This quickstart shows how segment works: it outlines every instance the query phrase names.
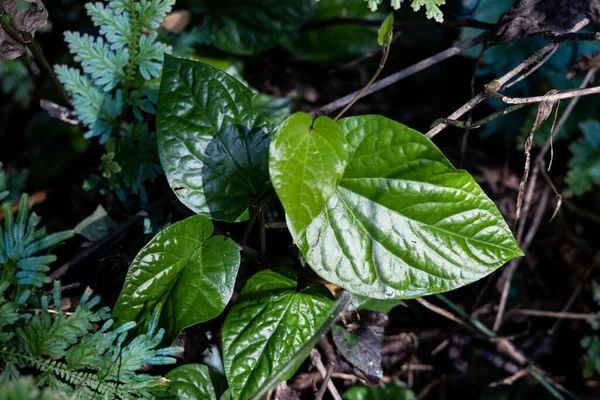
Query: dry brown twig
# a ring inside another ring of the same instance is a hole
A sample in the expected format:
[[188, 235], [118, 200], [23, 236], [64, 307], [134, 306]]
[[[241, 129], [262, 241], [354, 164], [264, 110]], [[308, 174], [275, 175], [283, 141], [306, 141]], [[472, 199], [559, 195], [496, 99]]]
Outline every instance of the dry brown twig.
[[[313, 349], [310, 354], [311, 361], [315, 367], [319, 372], [324, 379], [323, 383], [327, 384], [327, 388], [330, 394], [334, 400], [342, 400], [340, 395], [330, 378], [327, 382], [325, 382], [326, 375], [327, 377], [328, 372], [323, 363], [321, 357], [320, 353], [315, 349]], [[328, 377], [331, 378], [331, 373]]]

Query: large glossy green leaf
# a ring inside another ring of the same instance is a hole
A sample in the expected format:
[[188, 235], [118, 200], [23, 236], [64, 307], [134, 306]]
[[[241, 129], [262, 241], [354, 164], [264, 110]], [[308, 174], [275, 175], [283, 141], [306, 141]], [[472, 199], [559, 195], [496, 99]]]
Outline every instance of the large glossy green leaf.
[[295, 217], [289, 220], [288, 226], [294, 237], [303, 235], [305, 229], [319, 214], [335, 190], [342, 177], [347, 161], [347, 143], [339, 126], [328, 117], [319, 117], [313, 122], [311, 116], [305, 113], [296, 113], [281, 124], [279, 131], [286, 133], [276, 135], [270, 150], [269, 160], [269, 167], [272, 183], [275, 188], [280, 199], [286, 208], [287, 212]]
[[[334, 303], [325, 287], [320, 284], [311, 285], [298, 293], [297, 284], [293, 271], [286, 269], [277, 271], [271, 270], [262, 271], [253, 276], [247, 283], [227, 317], [223, 327], [223, 354], [225, 370], [233, 399], [246, 399], [259, 389], [271, 375], [290, 363], [295, 354], [329, 316], [329, 312]], [[309, 347], [302, 358], [296, 361], [290, 371], [283, 379], [289, 379], [311, 351]]]
[[195, 400], [199, 399], [214, 400], [219, 400], [225, 389], [222, 375], [220, 377], [216, 372], [211, 370], [208, 366], [200, 364], [186, 364], [178, 367], [168, 372], [165, 376], [169, 381], [168, 385], [169, 398], [174, 398], [178, 400]]
[[288, 39], [297, 31], [300, 26], [310, 19], [317, 4], [312, 0], [196, 0], [192, 9], [204, 16], [204, 27], [211, 31], [215, 45], [229, 52], [240, 55], [251, 55], [278, 45]]
[[240, 262], [239, 248], [233, 240], [224, 236], [211, 236], [213, 232], [213, 224], [207, 218], [200, 216], [193, 216], [169, 226], [154, 237], [137, 255], [130, 266], [122, 291], [114, 308], [113, 315], [122, 321], [132, 321], [138, 319], [142, 313], [150, 313], [159, 301], [164, 304], [160, 324], [166, 330], [168, 338], [173, 338], [184, 328], [216, 317], [222, 312], [231, 298]]
[[218, 220], [235, 221], [248, 219], [248, 205], [257, 204], [258, 200], [271, 190], [267, 165], [268, 149], [272, 127], [266, 118], [253, 111], [252, 102], [253, 92], [236, 79], [213, 67], [202, 63], [165, 56], [165, 60], [157, 112], [158, 146], [162, 165], [170, 185], [182, 202], [196, 213]]
[[[311, 267], [323, 278], [355, 293], [375, 298], [411, 298], [450, 290], [478, 280], [511, 259], [523, 255], [504, 220], [494, 204], [466, 171], [456, 170], [431, 141], [418, 132], [382, 116], [363, 116], [343, 119], [338, 122], [348, 144], [348, 158], [342, 178], [326, 201], [319, 182], [316, 187], [304, 177], [320, 176], [323, 164], [332, 161], [342, 164], [337, 153], [315, 149], [308, 163], [294, 162], [294, 148], [284, 146], [289, 140], [300, 141], [297, 131], [284, 122], [271, 144], [269, 168], [274, 186], [285, 209], [291, 233]], [[302, 208], [293, 193], [298, 192], [301, 182], [305, 182], [305, 194], [315, 193], [314, 199], [299, 202], [310, 206]], [[331, 192], [331, 170], [325, 178], [327, 193]], [[296, 182], [296, 186], [283, 185], [279, 182]]]
[[296, 57], [316, 61], [347, 61], [361, 57], [377, 48], [378, 27], [359, 23], [352, 24], [348, 23], [339, 24], [325, 22], [337, 18], [349, 18], [378, 20], [383, 21], [386, 16], [385, 7], [381, 7], [375, 12], [370, 11], [363, 0], [320, 0], [317, 4], [316, 10], [310, 23], [306, 25], [289, 41], [285, 45]]

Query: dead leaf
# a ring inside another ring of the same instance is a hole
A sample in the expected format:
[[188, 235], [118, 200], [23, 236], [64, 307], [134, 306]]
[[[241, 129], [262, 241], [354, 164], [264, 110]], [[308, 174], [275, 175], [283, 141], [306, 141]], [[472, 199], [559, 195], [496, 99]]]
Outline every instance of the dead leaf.
[[37, 30], [46, 25], [48, 18], [48, 12], [41, 0], [24, 0], [32, 4], [35, 4], [36, 8], [27, 8], [19, 11], [16, 0], [2, 0], [1, 2], [4, 12], [11, 14], [12, 18], [13, 29], [19, 37], [12, 37], [4, 28], [0, 27], [0, 66], [1, 68], [3, 59], [15, 59], [22, 55], [25, 51], [25, 45], [33, 39]]
[[541, 33], [556, 32], [564, 33], [577, 24], [586, 14], [590, 15], [598, 14], [600, 0], [517, 0], [511, 8], [499, 18], [494, 34], [494, 43], [506, 43], [524, 37]]
[[[524, 197], [526, 184], [528, 179], [530, 168], [530, 156], [534, 134], [548, 118], [552, 111], [557, 101], [555, 100], [548, 100], [544, 99], [539, 105], [535, 121], [526, 139], [524, 147], [525, 157], [525, 164], [523, 176], [519, 185], [519, 188], [515, 221], [518, 222], [520, 215]], [[556, 90], [551, 90], [544, 96], [548, 98], [559, 91]]]
[[168, 31], [172, 33], [178, 34], [186, 28], [189, 23], [191, 19], [191, 12], [188, 10], [177, 10], [165, 16], [160, 26], [162, 30], [163, 29]]

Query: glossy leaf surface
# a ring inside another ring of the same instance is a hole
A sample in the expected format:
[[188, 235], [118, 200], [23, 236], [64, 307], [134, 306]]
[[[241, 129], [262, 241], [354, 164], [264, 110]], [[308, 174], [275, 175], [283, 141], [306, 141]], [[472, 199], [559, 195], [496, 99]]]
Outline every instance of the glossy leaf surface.
[[213, 232], [213, 224], [207, 218], [200, 216], [193, 216], [169, 226], [154, 237], [137, 255], [130, 266], [123, 288], [112, 314], [122, 321], [133, 321], [139, 318], [141, 313], [150, 313], [158, 302], [164, 303], [160, 324], [166, 331], [168, 337], [173, 338], [186, 327], [212, 319], [221, 313], [231, 298], [240, 262], [239, 248], [233, 240], [224, 236], [211, 236]]
[[[278, 272], [271, 270], [262, 271], [253, 276], [247, 283], [228, 315], [223, 326], [223, 354], [225, 370], [233, 399], [246, 399], [259, 389], [270, 376], [289, 363], [295, 354], [329, 316], [328, 314], [334, 303], [325, 287], [319, 284], [312, 285], [299, 292], [296, 290], [297, 284], [293, 271], [286, 269]], [[303, 356], [282, 380], [290, 379], [310, 351], [309, 347]]]
[[194, 400], [198, 399], [215, 400], [219, 400], [222, 393], [222, 384], [218, 381], [216, 385], [212, 380], [219, 379], [215, 372], [211, 371], [208, 366], [200, 364], [184, 364], [168, 372], [165, 376], [169, 381], [169, 395], [179, 400]]
[[253, 111], [252, 102], [253, 93], [239, 81], [220, 70], [205, 64], [166, 56], [159, 98], [157, 115], [158, 145], [161, 162], [170, 185], [182, 203], [195, 212], [213, 219], [235, 221], [248, 219], [248, 205], [257, 204], [259, 199], [271, 190], [267, 167], [268, 149], [272, 127], [266, 118]]
[[271, 48], [288, 39], [311, 17], [316, 5], [313, 0], [201, 0], [194, 2], [193, 10], [205, 16], [204, 25], [212, 34], [215, 45], [231, 53], [242, 55], [250, 55]]
[[309, 114], [303, 113], [296, 113], [281, 124], [270, 149], [269, 166], [272, 184], [276, 189], [278, 195], [288, 214], [293, 217], [288, 219], [288, 226], [294, 237], [303, 235], [305, 229], [319, 214], [335, 190], [342, 177], [347, 160], [347, 143], [339, 126], [328, 117], [319, 117], [314, 122]]
[[[270, 173], [274, 186], [287, 214], [288, 225], [296, 243], [315, 272], [325, 279], [355, 293], [374, 298], [411, 298], [450, 290], [478, 280], [513, 258], [522, 255], [507, 225], [494, 204], [466, 171], [456, 170], [431, 141], [418, 132], [382, 116], [363, 116], [343, 119], [338, 122], [348, 145], [346, 167], [331, 196], [331, 182], [337, 181], [338, 169], [326, 168], [321, 173], [322, 165], [333, 160], [335, 165], [345, 164], [337, 152], [317, 149], [312, 153], [310, 161], [323, 160], [319, 163], [293, 161], [295, 148], [289, 146], [290, 141], [298, 142], [302, 140], [294, 125], [284, 123], [278, 131], [270, 148]], [[316, 193], [313, 199], [299, 202], [296, 196], [302, 183], [307, 187], [302, 194]], [[283, 185], [279, 182], [294, 182], [294, 185]], [[314, 178], [315, 183], [303, 177]], [[309, 205], [302, 208], [297, 203]]]

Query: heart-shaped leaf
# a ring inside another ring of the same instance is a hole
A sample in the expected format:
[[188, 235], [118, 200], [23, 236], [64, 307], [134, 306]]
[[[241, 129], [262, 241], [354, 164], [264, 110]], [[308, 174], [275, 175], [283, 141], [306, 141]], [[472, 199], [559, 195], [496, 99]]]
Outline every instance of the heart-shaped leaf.
[[313, 13], [316, 5], [314, 0], [296, 0], [292, 1], [284, 0], [195, 0], [192, 10], [204, 16], [204, 28], [212, 33], [215, 45], [229, 52], [240, 55], [251, 55], [275, 46], [290, 38], [302, 24], [309, 20]]
[[221, 313], [231, 298], [240, 263], [239, 249], [234, 241], [224, 236], [211, 236], [213, 232], [213, 224], [207, 218], [200, 216], [193, 216], [169, 226], [154, 237], [137, 255], [130, 266], [122, 291], [114, 308], [113, 315], [123, 321], [132, 321], [139, 317], [142, 312], [150, 313], [158, 302], [164, 303], [160, 324], [166, 331], [167, 337], [173, 338], [186, 327], [212, 319]]
[[[279, 131], [285, 134], [277, 134], [271, 147], [269, 156], [270, 162], [271, 181], [288, 213], [295, 217], [289, 220], [288, 226], [295, 237], [302, 235], [304, 230], [319, 214], [327, 201], [335, 191], [344, 171], [347, 157], [347, 144], [344, 136], [339, 126], [328, 117], [319, 117], [314, 122], [309, 114], [303, 113], [296, 113], [281, 124]], [[280, 168], [283, 164], [287, 168]]]
[[237, 80], [220, 70], [202, 63], [165, 56], [164, 68], [157, 109], [158, 144], [161, 163], [171, 187], [185, 205], [198, 214], [214, 219], [230, 221], [248, 220], [248, 207], [258, 203], [259, 199], [271, 190], [268, 173], [268, 152], [272, 127], [268, 120], [254, 111], [252, 104], [253, 92]]
[[[298, 293], [297, 284], [293, 271], [286, 269], [278, 272], [267, 270], [257, 273], [248, 281], [227, 317], [223, 327], [223, 350], [224, 366], [233, 399], [246, 399], [259, 389], [271, 375], [290, 362], [295, 354], [329, 316], [329, 312], [334, 303], [325, 287], [320, 284], [313, 284]], [[301, 360], [297, 362], [283, 380], [290, 378], [310, 352], [309, 347]]]
[[[338, 122], [348, 144], [348, 159], [341, 179], [318, 213], [316, 208], [325, 201], [321, 192], [323, 181], [315, 185], [304, 178], [307, 167], [293, 160], [294, 149], [286, 145], [289, 140], [299, 141], [297, 131], [284, 122], [271, 145], [269, 166], [273, 184], [286, 212], [291, 233], [311, 267], [323, 278], [355, 293], [375, 298], [411, 298], [450, 290], [478, 280], [513, 258], [522, 255], [507, 225], [494, 204], [466, 171], [456, 170], [431, 141], [419, 133], [385, 117], [377, 116], [363, 116], [343, 119]], [[316, 148], [308, 162], [328, 163], [332, 159], [341, 164], [339, 153]], [[312, 202], [296, 200], [301, 180], [308, 188], [301, 193], [316, 193], [309, 213], [298, 205]], [[325, 178], [328, 183], [337, 172], [330, 171]], [[295, 181], [295, 187], [280, 183]]]
[[169, 382], [169, 395], [179, 400], [194, 400], [198, 399], [215, 400], [219, 400], [226, 389], [226, 384], [223, 377], [205, 365], [199, 364], [184, 364], [172, 370], [165, 375]]

